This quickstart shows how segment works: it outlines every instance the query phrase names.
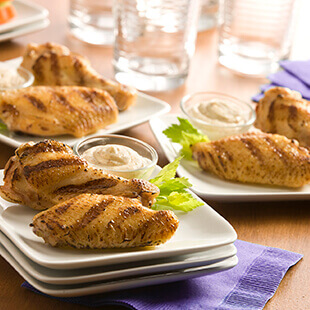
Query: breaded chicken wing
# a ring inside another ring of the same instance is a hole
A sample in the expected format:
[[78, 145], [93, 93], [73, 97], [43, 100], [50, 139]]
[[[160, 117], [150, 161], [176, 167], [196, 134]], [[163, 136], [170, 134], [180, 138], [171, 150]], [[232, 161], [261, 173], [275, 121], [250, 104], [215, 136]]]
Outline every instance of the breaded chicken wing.
[[45, 242], [53, 246], [61, 247], [68, 246], [76, 248], [89, 248], [93, 249], [138, 247], [158, 245], [165, 242], [171, 238], [177, 229], [179, 221], [172, 211], [156, 211], [143, 207], [139, 201], [135, 199], [105, 195], [82, 194], [57, 205], [45, 211], [41, 212], [34, 217], [31, 225], [35, 234], [43, 238]]
[[69, 86], [73, 85], [80, 86], [84, 86], [94, 88], [98, 88], [109, 92], [114, 99], [120, 111], [121, 110], [125, 110], [135, 103], [137, 94], [136, 90], [133, 88], [104, 78], [92, 68], [88, 60], [82, 56], [71, 52], [67, 47], [52, 43], [48, 43], [39, 45], [33, 43], [28, 45], [21, 66], [27, 69], [33, 73], [35, 78], [35, 85], [54, 85]]
[[290, 89], [281, 87], [275, 87], [265, 92], [264, 97], [259, 102], [256, 109], [257, 118], [255, 124], [255, 126], [265, 132], [281, 134], [291, 139], [297, 139], [302, 146], [310, 147], [310, 102], [301, 98], [301, 94], [295, 91], [291, 91]]
[[306, 148], [300, 147], [296, 140], [290, 140], [283, 136], [274, 134], [258, 133], [253, 132], [235, 136], [232, 136], [211, 142], [201, 142], [192, 146], [193, 158], [197, 160], [199, 165], [203, 170], [211, 172], [224, 179], [248, 183], [252, 183], [267, 184], [290, 187], [299, 187], [310, 182], [310, 151]]
[[75, 155], [72, 149], [64, 144], [53, 140], [47, 140], [37, 143], [30, 142], [22, 145], [15, 151], [15, 155], [10, 158], [5, 167], [4, 172], [4, 185], [0, 187], [0, 196], [6, 200], [22, 204], [38, 210], [43, 210], [51, 207], [61, 202], [84, 193], [109, 194], [126, 197], [137, 198], [141, 201], [144, 206], [151, 206], [154, 202], [159, 193], [159, 189], [154, 185], [145, 180], [135, 179], [126, 179], [111, 175], [106, 174], [101, 170], [97, 170], [89, 166], [85, 160]]
[[7, 126], [11, 130], [39, 136], [52, 136], [68, 134], [72, 135], [76, 137], [80, 137], [94, 132], [116, 122], [118, 117], [118, 109], [113, 99], [108, 92], [98, 89], [74, 86], [72, 87], [52, 87], [38, 86], [15, 90], [8, 90], [0, 93], [0, 118]]

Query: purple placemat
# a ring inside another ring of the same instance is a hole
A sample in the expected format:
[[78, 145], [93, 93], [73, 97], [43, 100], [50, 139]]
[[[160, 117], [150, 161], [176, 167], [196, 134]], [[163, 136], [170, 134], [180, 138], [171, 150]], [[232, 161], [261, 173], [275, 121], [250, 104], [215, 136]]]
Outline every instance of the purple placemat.
[[252, 99], [253, 101], [257, 102], [264, 96], [264, 92], [272, 87], [279, 86], [283, 87], [287, 87], [293, 90], [300, 92], [305, 99], [310, 100], [310, 61], [281, 61], [280, 64], [283, 70], [281, 70], [267, 77], [270, 81], [270, 83], [261, 86], [261, 92], [253, 96]]
[[[288, 269], [299, 261], [303, 255], [276, 248], [267, 247], [239, 240], [235, 242], [238, 252], [239, 262], [237, 266], [230, 270], [215, 274], [189, 280], [116, 292], [81, 297], [65, 298], [60, 298], [52, 297], [62, 301], [80, 304], [88, 306], [121, 305], [128, 307], [129, 309], [146, 310], [178, 310], [176, 309], [205, 310], [211, 309], [220, 310], [254, 310], [263, 309], [264, 305], [274, 294], [278, 286]], [[22, 286], [45, 296], [26, 282], [23, 282]]]

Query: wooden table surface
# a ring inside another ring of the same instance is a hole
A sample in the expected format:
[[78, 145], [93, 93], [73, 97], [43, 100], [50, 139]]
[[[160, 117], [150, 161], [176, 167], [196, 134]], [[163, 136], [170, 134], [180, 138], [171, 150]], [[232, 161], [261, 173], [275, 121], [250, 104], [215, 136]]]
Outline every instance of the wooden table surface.
[[[288, 309], [301, 310], [310, 309], [310, 296], [309, 292], [310, 282], [310, 209], [308, 201], [295, 201], [236, 203], [216, 203], [212, 201], [207, 201], [211, 206], [231, 223], [237, 232], [239, 239], [268, 246], [277, 247], [296, 252], [302, 253], [304, 257], [298, 264], [289, 270], [272, 299], [267, 304], [265, 309]], [[180, 99], [186, 94], [198, 91], [216, 91], [226, 93], [250, 102], [250, 97], [257, 92], [259, 85], [266, 82], [262, 79], [255, 79], [236, 76], [224, 68], [218, 67], [216, 50], [217, 36], [215, 29], [198, 34], [196, 53], [192, 61], [190, 73], [186, 85], [173, 91], [151, 94], [168, 102], [172, 108], [172, 112], [180, 112], [179, 105]], [[0, 61], [21, 56], [27, 43], [32, 42], [43, 43], [47, 41], [52, 41], [67, 45], [72, 50], [88, 57], [93, 65], [99, 72], [108, 77], [113, 78], [113, 71], [111, 63], [112, 55], [112, 48], [92, 46], [80, 42], [70, 36], [67, 31], [66, 17], [68, 10], [68, 1], [58, 0], [51, 1], [37, 0], [36, 2], [45, 6], [50, 12], [51, 25], [45, 30], [16, 39], [10, 42], [0, 43]], [[18, 274], [4, 259], [0, 258], [0, 309], [30, 309], [34, 310], [67, 309], [87, 309], [87, 307], [62, 302], [33, 293], [21, 287], [23, 280]], [[310, 54], [309, 30], [310, 23], [307, 13], [310, 5], [304, 0], [297, 27], [292, 53], [292, 59], [306, 59]], [[167, 159], [154, 137], [147, 123], [122, 132], [123, 134], [135, 137], [143, 140], [155, 147], [159, 154], [159, 162], [161, 166], [167, 163]], [[14, 149], [0, 142], [0, 168], [3, 168], [8, 158], [13, 154]], [[106, 309], [124, 309], [121, 307], [102, 307]]]

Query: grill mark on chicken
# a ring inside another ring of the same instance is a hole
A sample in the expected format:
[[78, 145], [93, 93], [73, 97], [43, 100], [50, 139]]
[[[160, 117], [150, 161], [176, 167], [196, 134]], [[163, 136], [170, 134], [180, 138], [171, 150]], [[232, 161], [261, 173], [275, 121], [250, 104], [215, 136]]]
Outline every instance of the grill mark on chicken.
[[36, 165], [32, 166], [26, 166], [23, 168], [23, 172], [25, 176], [27, 179], [30, 177], [31, 173], [38, 172], [45, 170], [45, 169], [58, 168], [71, 165], [71, 166], [76, 165], [84, 165], [86, 161], [79, 159], [81, 158], [75, 157], [77, 158], [73, 158], [65, 159], [63, 158], [54, 160], [50, 160], [44, 161]]
[[51, 70], [53, 74], [55, 79], [55, 83], [56, 85], [60, 85], [59, 76], [60, 78], [60, 70], [58, 61], [58, 57], [56, 53], [52, 52], [50, 52], [51, 66]]
[[76, 107], [75, 109], [68, 101], [65, 96], [60, 93], [53, 91], [52, 94], [55, 100], [63, 106], [67, 108], [72, 112], [76, 111]]
[[55, 153], [62, 152], [68, 152], [72, 153], [72, 150], [65, 144], [57, 144], [57, 145], [50, 143], [47, 139], [46, 141], [40, 142], [36, 144], [31, 146], [25, 147], [20, 151], [19, 148], [16, 152], [16, 156], [17, 154], [21, 159], [31, 154], [37, 154], [47, 152], [57, 152]]
[[66, 211], [74, 204], [71, 202], [68, 203], [60, 206], [54, 211], [59, 215], [62, 215], [66, 213]]
[[287, 121], [289, 126], [293, 131], [297, 132], [298, 130], [294, 124], [297, 125], [296, 120], [298, 115], [298, 111], [296, 106], [292, 105], [290, 105], [289, 108], [288, 118]]
[[4, 170], [4, 180], [8, 175], [9, 171], [11, 170], [13, 165], [14, 165], [14, 160], [13, 162], [12, 158], [10, 158]]
[[214, 146], [219, 152], [220, 154], [221, 152], [222, 156], [229, 161], [233, 161], [233, 155], [225, 148], [224, 148], [219, 144], [215, 144]]
[[82, 65], [79, 59], [75, 56], [74, 56], [72, 60], [73, 60], [73, 65], [76, 73], [79, 79], [78, 85], [83, 86], [85, 84], [84, 77], [82, 69]]
[[43, 62], [47, 60], [47, 56], [44, 54], [42, 54], [36, 59], [32, 67], [34, 74], [36, 80], [44, 81], [45, 79], [45, 77], [43, 67], [41, 61]]
[[120, 216], [124, 218], [125, 219], [136, 213], [138, 213], [142, 211], [137, 208], [133, 206], [132, 206], [130, 207], [129, 207], [124, 210], [120, 213]]
[[109, 198], [109, 199], [101, 201], [100, 203], [92, 207], [85, 213], [80, 221], [75, 223], [76, 224], [72, 225], [72, 229], [81, 229], [85, 227], [91, 222], [95, 220], [99, 215], [105, 211], [107, 206], [116, 200], [114, 199], [116, 198]]
[[31, 95], [29, 95], [25, 94], [24, 97], [35, 107], [39, 110], [44, 111], [42, 112], [47, 112], [47, 109], [43, 102], [39, 99]]
[[262, 163], [264, 162], [264, 157], [260, 150], [250, 141], [246, 139], [242, 138], [240, 140], [251, 153], [256, 159]]
[[57, 220], [58, 219], [53, 220], [52, 218], [51, 221], [54, 225], [58, 226], [61, 230], [64, 230], [65, 228], [65, 226], [60, 224]]
[[[155, 222], [161, 225], [165, 225], [164, 223], [166, 219], [166, 211], [162, 210], [157, 211], [152, 217], [148, 218], [140, 225], [138, 225], [133, 231], [130, 226], [127, 231], [121, 230], [121, 224], [125, 218], [125, 220], [134, 215], [142, 212], [142, 210], [132, 206], [127, 208], [120, 213], [120, 217], [113, 221], [114, 222], [110, 221], [107, 226], [107, 229], [112, 229], [115, 231], [119, 231], [118, 233], [122, 235], [122, 243], [127, 243], [141, 235], [140, 240], [142, 241], [146, 235], [146, 233], [152, 225], [153, 226]], [[173, 233], [177, 228], [178, 225], [174, 225], [173, 223], [170, 223], [170, 226], [165, 227], [168, 231]], [[149, 240], [148, 242], [142, 243], [141, 246], [146, 246], [150, 244]], [[128, 235], [131, 235], [131, 239], [128, 238]], [[160, 242], [160, 240], [158, 244], [162, 242]]]
[[219, 168], [217, 163], [214, 158], [211, 152], [207, 152], [208, 155], [217, 171], [219, 171], [219, 169], [217, 168]]
[[288, 160], [284, 151], [277, 147], [273, 141], [268, 137], [263, 137], [263, 139], [267, 142], [269, 146], [273, 151], [276, 155], [277, 154], [280, 159], [286, 164], [288, 163]]
[[14, 183], [20, 179], [20, 177], [18, 173], [18, 169], [16, 168], [14, 171], [12, 179], [12, 184], [14, 187]]
[[46, 223], [46, 224], [48, 228], [48, 229], [53, 231], [55, 228], [55, 226], [59, 227], [62, 230], [66, 229], [65, 228], [65, 226], [61, 225], [58, 221], [51, 218], [50, 220], [49, 218], [49, 222], [45, 222], [45, 220], [44, 223]]
[[61, 187], [57, 189], [53, 192], [54, 194], [71, 193], [86, 192], [90, 190], [104, 189], [112, 187], [117, 185], [117, 181], [113, 179], [110, 179], [102, 178], [100, 179], [92, 180], [85, 183], [73, 185], [69, 185]]
[[214, 147], [214, 149], [217, 154], [217, 156], [218, 160], [224, 171], [225, 173], [227, 170], [227, 168], [224, 162], [222, 157], [223, 153], [224, 153], [222, 148], [218, 145], [215, 144]]
[[19, 112], [15, 106], [11, 104], [5, 103], [7, 102], [2, 102], [2, 113], [7, 113], [12, 114], [12, 115], [17, 117], [18, 115], [19, 117]]
[[272, 128], [270, 128], [270, 132], [274, 132], [275, 130], [274, 120], [275, 118], [274, 107], [276, 99], [272, 101], [269, 107], [268, 115], [267, 117], [270, 123]]
[[77, 92], [79, 96], [81, 96], [83, 99], [84, 100], [89, 103], [93, 110], [97, 112], [107, 109], [107, 105], [106, 107], [95, 103], [96, 98], [100, 100], [103, 100], [103, 98], [97, 91], [93, 90], [86, 90], [88, 91], [82, 90], [78, 90]]

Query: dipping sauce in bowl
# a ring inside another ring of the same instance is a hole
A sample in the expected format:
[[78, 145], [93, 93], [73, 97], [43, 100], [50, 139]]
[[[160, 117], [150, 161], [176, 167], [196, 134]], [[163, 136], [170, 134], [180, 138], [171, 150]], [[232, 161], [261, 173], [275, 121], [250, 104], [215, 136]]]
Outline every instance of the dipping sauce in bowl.
[[6, 90], [23, 88], [28, 87], [32, 85], [34, 81], [34, 77], [32, 73], [22, 67], [16, 68], [9, 67], [8, 65], [0, 65], [0, 91]]
[[152, 173], [158, 161], [158, 156], [155, 150], [147, 144], [137, 139], [119, 135], [104, 135], [86, 139], [77, 143], [74, 147], [75, 153], [87, 160], [90, 165], [97, 169], [103, 170], [107, 173], [130, 179], [133, 178], [137, 178], [148, 179]]
[[184, 97], [181, 102], [181, 109], [187, 117], [193, 124], [196, 127], [208, 136], [210, 140], [215, 140], [227, 136], [247, 132], [254, 122], [255, 120], [255, 110], [248, 104], [235, 98], [225, 95], [217, 93], [206, 92], [204, 93], [198, 93]]

